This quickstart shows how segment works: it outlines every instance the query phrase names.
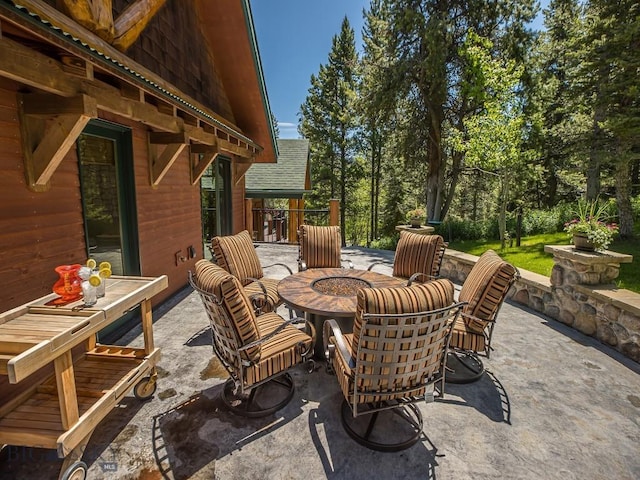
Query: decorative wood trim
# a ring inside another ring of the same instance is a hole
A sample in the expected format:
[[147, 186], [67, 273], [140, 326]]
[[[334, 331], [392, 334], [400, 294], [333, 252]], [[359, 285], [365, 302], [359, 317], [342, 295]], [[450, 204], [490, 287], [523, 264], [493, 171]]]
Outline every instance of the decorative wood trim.
[[[215, 159], [219, 152], [218, 145], [190, 144], [191, 168], [191, 184], [194, 185], [198, 182], [208, 167]], [[202, 158], [198, 157], [202, 154]]]
[[62, 69], [67, 73], [77, 76], [81, 78], [94, 79], [94, 74], [93, 65], [78, 57], [73, 56], [69, 55], [61, 55], [60, 59], [62, 64]]
[[241, 163], [235, 162], [233, 163], [234, 167], [234, 182], [236, 186], [244, 176], [252, 164], [253, 163]]
[[107, 42], [112, 43], [114, 38], [115, 31], [112, 12], [112, 0], [63, 0], [64, 5], [69, 15], [78, 23], [94, 33]]
[[[105, 57], [128, 67], [162, 89], [207, 113], [221, 125], [212, 124], [212, 129], [227, 133], [227, 129], [242, 133], [236, 125], [178, 89], [166, 80], [133, 60], [96, 35], [82, 27], [72, 19], [41, 0], [20, 0], [20, 4], [43, 19], [73, 36], [80, 39], [90, 47], [98, 51]], [[157, 90], [146, 83], [139, 83], [110, 62], [99, 63], [100, 68], [121, 80], [135, 84], [160, 101], [168, 102], [173, 108], [172, 116], [176, 115], [175, 110], [182, 106], [160, 96]], [[51, 34], [43, 26], [43, 30], [34, 30], [34, 33], [46, 41], [93, 63], [98, 62], [85, 48], [72, 44]], [[47, 70], [49, 62], [59, 71], [59, 65], [48, 57], [13, 41], [4, 38], [0, 41], [7, 41], [9, 46], [8, 51], [15, 46], [23, 51], [27, 51], [36, 74], [41, 70]], [[54, 93], [59, 93], [49, 89], [56, 86], [45, 82], [38, 84], [29, 78], [29, 73], [19, 76], [26, 81], [13, 78], [11, 68], [6, 74], [0, 67], [0, 74], [29, 85]], [[12, 24], [24, 26], [22, 19], [13, 12], [13, 7], [4, 6], [0, 1], [0, 11]], [[76, 88], [63, 95], [68, 96], [80, 93], [87, 93], [99, 99], [99, 97], [81, 88]], [[250, 146], [258, 154], [263, 148], [251, 141]], [[0, 64], [7, 64], [11, 66], [11, 62], [3, 62], [4, 51], [0, 47]], [[202, 124], [206, 124], [209, 119], [200, 119]], [[187, 113], [194, 115], [190, 108]], [[55, 77], [54, 82], [60, 80]]]
[[217, 140], [220, 150], [226, 151], [235, 155], [245, 158], [253, 159], [255, 153], [251, 151], [248, 145], [245, 149], [237, 144], [231, 142], [231, 141], [218, 138]]
[[[170, 168], [182, 152], [189, 142], [189, 138], [186, 132], [178, 133], [154, 132], [149, 132], [148, 136], [149, 146], [149, 158], [150, 182], [153, 187], [157, 187]], [[166, 145], [160, 154], [158, 151], [158, 145]]]
[[34, 191], [45, 191], [49, 189], [51, 177], [86, 125], [93, 118], [97, 118], [97, 103], [95, 99], [86, 95], [81, 95], [74, 97], [60, 97], [48, 94], [18, 94], [18, 111], [22, 140], [25, 174], [27, 185]]
[[129, 5], [125, 9], [115, 21], [115, 35], [112, 43], [114, 47], [123, 52], [127, 50], [137, 39], [148, 23], [164, 4], [166, 0], [137, 0], [136, 2]]
[[[191, 138], [201, 143], [215, 144], [218, 135], [228, 135], [218, 127], [201, 122], [200, 126], [186, 125], [183, 119], [176, 116], [176, 109], [172, 107], [169, 114], [160, 112], [158, 108], [145, 101], [129, 98], [128, 94], [124, 96], [120, 89], [94, 79], [81, 78], [65, 73], [61, 63], [8, 38], [0, 37], [0, 75], [26, 85], [51, 93], [67, 97], [84, 93], [95, 98], [99, 108], [145, 124], [156, 129], [171, 132], [187, 131]], [[229, 143], [231, 153], [248, 158], [261, 150], [255, 144], [249, 144], [243, 149], [236, 144]]]

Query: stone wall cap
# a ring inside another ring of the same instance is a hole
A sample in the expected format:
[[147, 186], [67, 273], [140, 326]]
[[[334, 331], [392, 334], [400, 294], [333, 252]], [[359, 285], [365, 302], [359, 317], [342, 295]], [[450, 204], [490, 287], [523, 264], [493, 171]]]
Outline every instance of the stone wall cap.
[[539, 288], [544, 291], [551, 292], [552, 288], [550, 277], [526, 270], [522, 269], [519, 269], [520, 275], [518, 282], [529, 285]]
[[608, 250], [601, 252], [591, 252], [576, 250], [573, 245], [545, 245], [544, 250], [547, 253], [551, 253], [556, 256], [584, 263], [594, 264], [625, 263], [632, 263], [633, 259], [633, 256], [626, 254], [619, 253]]
[[640, 316], [640, 294], [629, 290], [616, 288], [615, 286], [597, 286], [595, 289], [593, 285], [574, 285], [575, 290], [584, 294], [593, 296], [601, 301], [609, 303], [621, 309], [621, 310], [630, 312], [637, 316]]

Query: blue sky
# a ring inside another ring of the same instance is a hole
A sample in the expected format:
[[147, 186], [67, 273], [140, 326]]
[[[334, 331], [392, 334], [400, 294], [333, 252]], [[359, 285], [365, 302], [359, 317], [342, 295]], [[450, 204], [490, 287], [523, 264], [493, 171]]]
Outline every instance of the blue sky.
[[[251, 6], [258, 44], [271, 110], [279, 122], [280, 138], [298, 138], [297, 127], [299, 110], [307, 95], [311, 76], [319, 71], [319, 65], [327, 63], [333, 37], [339, 33], [342, 21], [345, 14], [355, 32], [356, 46], [360, 49], [363, 22], [362, 11], [369, 6], [369, 0], [251, 0]], [[538, 28], [541, 26], [541, 20], [533, 25]], [[541, 4], [546, 7], [548, 0], [542, 0]]]

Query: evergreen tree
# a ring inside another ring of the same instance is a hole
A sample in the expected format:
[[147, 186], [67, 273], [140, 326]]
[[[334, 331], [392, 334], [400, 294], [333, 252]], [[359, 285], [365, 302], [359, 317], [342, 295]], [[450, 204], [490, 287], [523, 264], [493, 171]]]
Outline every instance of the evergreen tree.
[[368, 242], [377, 238], [379, 234], [380, 202], [383, 158], [390, 133], [390, 124], [389, 117], [392, 105], [380, 81], [389, 65], [389, 59], [387, 55], [387, 34], [388, 26], [386, 22], [387, 15], [383, 10], [382, 0], [372, 0], [368, 11], [364, 12], [365, 24], [363, 28], [363, 56], [361, 62], [361, 81], [358, 93], [358, 107], [362, 120], [362, 139], [361, 146], [368, 161], [369, 175], [369, 195], [370, 199], [369, 218], [369, 231]]
[[589, 38], [593, 40], [591, 45], [594, 64], [598, 73], [597, 80], [598, 94], [595, 100], [594, 115], [602, 132], [601, 139], [595, 146], [599, 154], [612, 168], [615, 182], [621, 237], [629, 237], [633, 235], [633, 215], [631, 203], [631, 164], [640, 158], [640, 1], [624, 0], [614, 2], [603, 0], [591, 0], [588, 11]]
[[525, 26], [534, 14], [532, 1], [499, 0], [494, 2], [452, 0], [386, 0], [385, 4], [389, 13], [390, 52], [395, 62], [388, 68], [385, 84], [397, 98], [411, 103], [411, 108], [406, 110], [411, 121], [411, 129], [404, 132], [403, 150], [410, 166], [421, 166], [427, 169], [425, 191], [428, 220], [438, 221], [443, 218], [454, 194], [462, 157], [451, 156], [446, 147], [449, 128], [464, 131], [464, 120], [482, 106], [472, 103], [461, 87], [468, 72], [460, 51], [470, 29], [491, 40], [501, 55], [520, 59], [528, 47], [530, 38]]
[[[339, 194], [340, 200], [340, 220], [342, 227], [342, 240], [345, 244], [346, 207], [349, 188], [357, 182], [361, 169], [354, 161], [356, 150], [357, 117], [355, 107], [358, 61], [353, 30], [345, 16], [339, 35], [333, 37], [327, 65], [321, 65], [318, 76], [312, 75], [309, 93], [301, 108], [300, 134], [310, 140], [312, 169], [314, 188], [323, 189], [322, 193], [315, 191], [314, 200], [325, 202]], [[322, 185], [326, 180], [329, 184], [329, 191]]]

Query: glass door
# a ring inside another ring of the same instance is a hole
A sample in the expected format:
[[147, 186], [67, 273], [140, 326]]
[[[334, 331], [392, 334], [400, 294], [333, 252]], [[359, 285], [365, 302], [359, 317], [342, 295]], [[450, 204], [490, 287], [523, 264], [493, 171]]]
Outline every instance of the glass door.
[[204, 241], [210, 245], [211, 238], [218, 235], [227, 235], [232, 234], [232, 208], [231, 185], [231, 162], [228, 158], [218, 155], [201, 178], [201, 191], [202, 217]]
[[94, 258], [97, 262], [108, 261], [111, 265], [113, 275], [139, 275], [140, 271], [132, 146], [130, 129], [104, 121], [93, 120], [85, 129], [76, 142], [80, 168], [80, 181], [87, 252], [87, 257]]

